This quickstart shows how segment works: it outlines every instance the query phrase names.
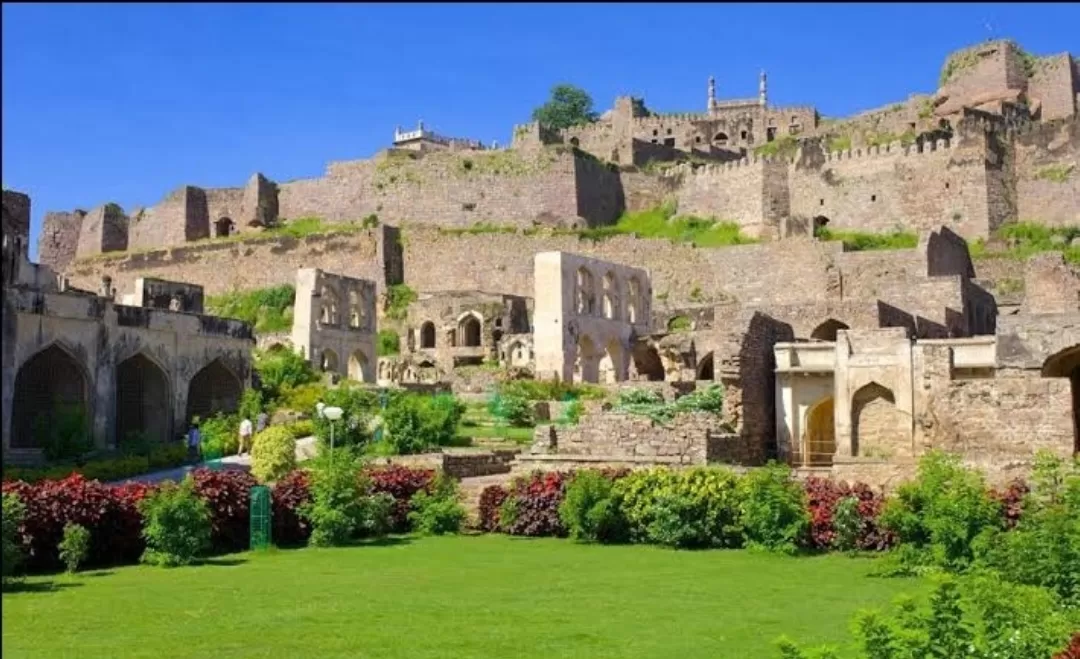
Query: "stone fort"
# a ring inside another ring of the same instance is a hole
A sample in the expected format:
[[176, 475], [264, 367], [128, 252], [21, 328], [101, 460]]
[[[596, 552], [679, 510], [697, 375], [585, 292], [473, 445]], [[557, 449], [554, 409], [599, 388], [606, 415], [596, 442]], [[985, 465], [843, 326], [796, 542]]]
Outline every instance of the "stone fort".
[[[598, 408], [572, 429], [543, 426], [525, 462], [573, 460], [630, 463], [721, 459], [752, 464], [773, 456], [803, 467], [885, 474], [908, 467], [927, 446], [959, 447], [972, 459], [999, 466], [1022, 462], [1036, 441], [1065, 454], [1077, 450], [1075, 425], [1080, 275], [1057, 254], [1040, 255], [1029, 261], [971, 259], [968, 243], [1024, 220], [1052, 227], [1080, 227], [1080, 65], [1069, 53], [1034, 58], [1011, 41], [990, 41], [948, 56], [938, 90], [843, 120], [823, 118], [812, 106], [776, 107], [768, 103], [768, 78], [760, 72], [757, 99], [719, 99], [715, 79], [707, 80], [704, 112], [667, 114], [650, 110], [642, 99], [621, 97], [593, 123], [559, 130], [536, 122], [515, 126], [508, 147], [442, 136], [424, 127], [394, 131], [392, 146], [365, 160], [331, 163], [321, 178], [275, 183], [257, 172], [240, 188], [180, 186], [153, 207], [125, 210], [116, 205], [47, 214], [39, 241], [40, 260], [72, 286], [99, 287], [104, 278], [128, 290], [147, 280], [188, 283], [209, 295], [297, 283], [297, 318], [291, 335], [255, 337], [262, 347], [290, 343], [327, 372], [382, 385], [444, 381], [461, 391], [483, 391], [493, 372], [469, 367], [494, 362], [512, 376], [603, 382], [612, 387], [653, 386], [673, 397], [708, 381], [725, 385], [725, 420], [689, 419], [687, 428], [652, 428], [653, 443], [629, 442], [641, 423]], [[753, 243], [717, 248], [623, 234], [597, 238], [588, 231], [614, 224], [622, 214], [664, 205], [683, 215], [734, 223]], [[911, 231], [921, 237], [915, 248], [860, 253], [819, 237], [822, 228], [875, 233]], [[399, 355], [374, 357], [372, 345], [376, 325], [400, 335]], [[417, 294], [402, 317], [386, 315], [390, 293], [403, 285]], [[325, 231], [291, 235], [278, 229], [316, 217]]]

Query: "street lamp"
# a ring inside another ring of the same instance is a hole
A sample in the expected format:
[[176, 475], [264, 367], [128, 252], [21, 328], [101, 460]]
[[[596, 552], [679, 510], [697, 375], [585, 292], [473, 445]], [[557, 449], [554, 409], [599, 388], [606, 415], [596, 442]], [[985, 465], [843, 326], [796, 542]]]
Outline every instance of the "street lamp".
[[334, 422], [341, 419], [343, 412], [342, 408], [338, 407], [329, 407], [320, 401], [316, 406], [317, 412], [320, 416], [326, 419], [330, 422], [330, 460], [332, 464], [332, 459], [334, 443]]

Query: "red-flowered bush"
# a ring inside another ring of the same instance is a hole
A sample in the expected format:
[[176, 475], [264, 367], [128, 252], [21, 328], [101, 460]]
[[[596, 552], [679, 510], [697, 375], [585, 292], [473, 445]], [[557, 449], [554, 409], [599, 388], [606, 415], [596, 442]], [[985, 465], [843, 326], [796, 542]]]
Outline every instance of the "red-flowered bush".
[[309, 486], [309, 478], [306, 472], [301, 470], [294, 470], [276, 482], [271, 491], [272, 523], [272, 536], [274, 544], [278, 546], [294, 546], [304, 544], [310, 536], [311, 531], [310, 524], [299, 516], [297, 511], [300, 506], [311, 501]]
[[1080, 659], [1080, 631], [1073, 633], [1069, 645], [1061, 652], [1055, 655], [1052, 659]]
[[876, 551], [887, 549], [893, 542], [892, 536], [877, 525], [877, 520], [885, 501], [884, 496], [863, 483], [857, 483], [850, 487], [847, 483], [814, 477], [809, 477], [804, 484], [808, 508], [811, 515], [810, 544], [812, 549], [825, 550], [832, 548], [836, 535], [833, 523], [833, 517], [839, 502], [846, 497], [854, 497], [859, 500], [858, 511], [862, 524], [856, 540], [856, 547], [861, 550]]
[[510, 494], [505, 487], [496, 484], [486, 487], [481, 493], [479, 500], [479, 528], [486, 532], [495, 532], [499, 530], [499, 508]]
[[435, 477], [435, 471], [431, 469], [414, 469], [397, 465], [385, 467], [373, 468], [367, 471], [372, 481], [372, 489], [374, 493], [387, 493], [393, 496], [395, 500], [390, 519], [392, 532], [407, 532], [410, 528], [408, 517], [411, 498], [419, 491], [428, 489]]
[[1030, 491], [1029, 486], [1022, 480], [1016, 479], [1003, 490], [991, 489], [991, 496], [1001, 504], [1004, 527], [1010, 529], [1014, 528], [1019, 521], [1022, 514], [1023, 500]]
[[19, 533], [27, 554], [27, 570], [41, 570], [59, 567], [58, 545], [62, 538], [64, 526], [69, 523], [81, 524], [91, 532], [90, 550], [87, 565], [100, 566], [138, 561], [144, 547], [141, 532], [142, 521], [136, 505], [153, 487], [139, 483], [111, 486], [87, 480], [77, 473], [61, 480], [46, 480], [33, 484], [17, 481], [3, 483], [3, 491], [17, 493], [27, 508]]
[[557, 472], [535, 472], [527, 476], [518, 478], [512, 483], [508, 499], [512, 500], [513, 515], [511, 519], [500, 520], [500, 526], [503, 531], [512, 535], [535, 536], [553, 536], [562, 537], [566, 535], [566, 531], [562, 524], [558, 510], [565, 496], [568, 474]]
[[211, 544], [213, 552], [226, 553], [248, 549], [250, 530], [250, 490], [259, 483], [250, 473], [240, 470], [215, 470], [201, 468], [192, 472], [195, 494], [206, 501], [211, 512], [212, 526]]

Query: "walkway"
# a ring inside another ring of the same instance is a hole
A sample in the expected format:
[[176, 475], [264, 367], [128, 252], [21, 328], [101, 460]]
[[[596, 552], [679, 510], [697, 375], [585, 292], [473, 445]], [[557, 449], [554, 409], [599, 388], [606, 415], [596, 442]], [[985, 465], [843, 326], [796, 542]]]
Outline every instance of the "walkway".
[[[179, 482], [190, 472], [196, 469], [209, 466], [206, 462], [140, 475], [112, 482], [111, 484], [120, 484], [130, 482], [141, 482], [151, 484], [158, 483], [169, 480]], [[250, 455], [240, 456], [233, 455], [220, 459], [219, 464], [221, 469], [250, 471], [251, 460]], [[314, 457], [316, 448], [315, 446], [316, 438], [312, 436], [297, 441], [297, 458], [298, 462]]]

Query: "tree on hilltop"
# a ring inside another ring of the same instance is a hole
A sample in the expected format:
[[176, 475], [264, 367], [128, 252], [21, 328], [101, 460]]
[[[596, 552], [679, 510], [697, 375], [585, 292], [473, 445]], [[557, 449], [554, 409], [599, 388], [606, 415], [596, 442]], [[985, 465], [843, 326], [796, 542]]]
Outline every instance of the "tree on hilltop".
[[562, 83], [554, 86], [551, 91], [551, 96], [548, 101], [534, 110], [532, 114], [532, 119], [553, 128], [564, 129], [572, 126], [595, 122], [598, 118], [597, 113], [593, 111], [593, 101], [591, 97], [585, 90], [570, 84]]

